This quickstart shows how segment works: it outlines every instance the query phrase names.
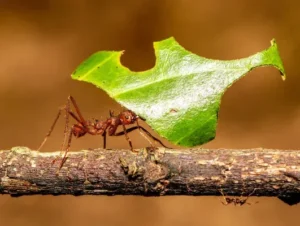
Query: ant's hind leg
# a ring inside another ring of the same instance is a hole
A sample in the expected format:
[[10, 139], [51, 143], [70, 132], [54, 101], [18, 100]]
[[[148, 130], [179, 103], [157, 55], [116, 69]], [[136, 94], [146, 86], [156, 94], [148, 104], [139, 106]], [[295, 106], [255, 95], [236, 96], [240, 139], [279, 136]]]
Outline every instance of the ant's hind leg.
[[61, 163], [59, 167], [59, 171], [61, 169], [63, 165], [67, 158], [67, 154], [70, 148], [71, 143], [72, 139], [73, 131], [74, 127], [72, 125], [72, 128], [70, 130], [68, 139], [68, 143], [66, 149], [64, 153], [64, 155], [62, 159]]
[[[70, 95], [68, 98], [68, 100], [72, 102], [72, 104], [74, 107], [77, 114], [78, 114], [80, 123], [85, 126], [87, 125], [87, 123], [83, 116], [82, 115], [76, 102], [74, 98]], [[77, 118], [76, 120], [78, 120]]]
[[43, 141], [37, 150], [39, 151], [44, 145], [54, 129], [55, 126], [60, 116], [62, 111], [65, 110], [65, 117], [66, 121], [64, 131], [64, 139], [61, 150], [64, 146], [66, 137], [66, 133], [68, 129], [69, 121], [70, 103], [70, 99], [69, 96], [66, 102], [65, 106], [60, 108], [58, 113], [54, 121], [45, 137]]
[[54, 121], [45, 137], [43, 141], [38, 148], [37, 151], [40, 151], [42, 147], [43, 147], [47, 140], [50, 136], [59, 118], [61, 114], [62, 110], [64, 110], [64, 108], [60, 108], [62, 109], [59, 109], [59, 111]]

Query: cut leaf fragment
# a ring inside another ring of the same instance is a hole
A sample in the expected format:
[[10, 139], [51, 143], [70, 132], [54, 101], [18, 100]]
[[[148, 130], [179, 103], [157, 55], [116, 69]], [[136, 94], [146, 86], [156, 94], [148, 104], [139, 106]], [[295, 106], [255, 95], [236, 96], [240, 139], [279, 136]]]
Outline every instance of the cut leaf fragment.
[[176, 42], [174, 38], [170, 38], [159, 42], [155, 42], [154, 46], [156, 58], [156, 64], [152, 69], [141, 72], [134, 72], [123, 66], [119, 61], [123, 51], [101, 51], [92, 55], [77, 68], [72, 75], [72, 78], [77, 80], [91, 83], [104, 90], [114, 99], [122, 105], [144, 118], [149, 125], [161, 136], [175, 144], [189, 147], [203, 144], [215, 138], [216, 131], [217, 119], [221, 98], [227, 88], [231, 86], [234, 82], [256, 67], [265, 66], [273, 66], [279, 70], [284, 81], [285, 73], [275, 40], [271, 40], [271, 46], [267, 49], [263, 51], [246, 58], [228, 61], [214, 60], [201, 57], [186, 50]]

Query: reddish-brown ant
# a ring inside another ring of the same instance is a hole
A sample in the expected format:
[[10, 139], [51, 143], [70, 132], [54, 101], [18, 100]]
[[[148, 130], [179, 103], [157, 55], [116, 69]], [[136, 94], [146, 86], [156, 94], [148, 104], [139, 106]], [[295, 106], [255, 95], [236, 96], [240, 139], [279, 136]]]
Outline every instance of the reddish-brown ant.
[[226, 197], [224, 194], [222, 189], [219, 189], [219, 190], [222, 195], [225, 202], [222, 202], [223, 205], [228, 205], [232, 203], [236, 206], [241, 206], [245, 204], [251, 205], [252, 204], [247, 202], [247, 201], [251, 195], [255, 194], [254, 193], [257, 189], [255, 188], [247, 197], [241, 198], [243, 197], [243, 193], [240, 197]]
[[[141, 131], [145, 132], [151, 138], [159, 143], [163, 146], [166, 147], [160, 140], [156, 138], [152, 135], [144, 128], [139, 125], [138, 120], [142, 118], [140, 117], [130, 110], [123, 110], [119, 115], [114, 115], [112, 111], [110, 111], [110, 117], [106, 120], [102, 120], [102, 121], [95, 119], [92, 121], [84, 119], [82, 115], [76, 102], [72, 96], [67, 97], [67, 102], [65, 106], [59, 109], [59, 111], [49, 131], [38, 149], [39, 150], [41, 149], [51, 134], [60, 116], [62, 111], [66, 111], [66, 120], [64, 132], [65, 136], [61, 149], [66, 151], [65, 152], [61, 163], [59, 169], [62, 167], [65, 160], [71, 144], [72, 136], [79, 138], [87, 134], [94, 135], [101, 135], [103, 138], [103, 148], [106, 149], [106, 135], [113, 136], [118, 136], [125, 135], [126, 139], [128, 142], [131, 150], [134, 151], [131, 140], [128, 136], [128, 133], [138, 129], [141, 133], [148, 141], [153, 147], [152, 143]], [[69, 120], [69, 116], [70, 116], [77, 121], [70, 129], [68, 128]], [[119, 126], [123, 126], [123, 131], [118, 133], [116, 131]], [[125, 125], [130, 125], [135, 123], [138, 125], [127, 129]], [[71, 111], [70, 106], [71, 102], [77, 114]], [[67, 141], [67, 145], [65, 148], [66, 137], [68, 137]]]

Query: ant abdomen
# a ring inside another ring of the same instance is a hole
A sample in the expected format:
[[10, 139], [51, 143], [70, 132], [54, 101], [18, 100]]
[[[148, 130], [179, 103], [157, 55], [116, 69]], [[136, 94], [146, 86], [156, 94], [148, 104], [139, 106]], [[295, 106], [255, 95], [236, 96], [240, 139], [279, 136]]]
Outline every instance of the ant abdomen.
[[84, 136], [86, 133], [85, 129], [84, 131], [83, 128], [79, 127], [78, 128], [75, 124], [75, 126], [73, 126], [72, 132], [74, 136], [78, 138]]

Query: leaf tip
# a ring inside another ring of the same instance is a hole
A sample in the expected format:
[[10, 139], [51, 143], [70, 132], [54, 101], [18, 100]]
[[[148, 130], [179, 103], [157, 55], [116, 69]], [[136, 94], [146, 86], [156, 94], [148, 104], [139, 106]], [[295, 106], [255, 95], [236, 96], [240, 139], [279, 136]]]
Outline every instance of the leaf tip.
[[277, 43], [274, 37], [270, 42], [271, 44], [271, 48], [272, 46], [274, 50], [275, 49], [278, 55], [279, 61], [279, 65], [276, 66], [278, 69], [281, 75], [282, 80], [284, 81], [286, 80], [286, 76], [283, 65], [281, 58], [280, 59], [278, 48]]
[[77, 77], [77, 69], [75, 70], [71, 73], [71, 78], [73, 79], [77, 79], [78, 75]]
[[171, 37], [158, 41], [156, 41], [153, 43], [154, 47], [155, 48], [163, 44], [173, 43], [177, 43], [176, 39], [172, 36]]

